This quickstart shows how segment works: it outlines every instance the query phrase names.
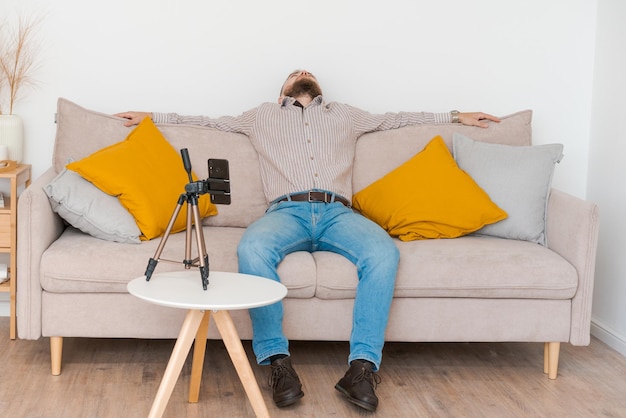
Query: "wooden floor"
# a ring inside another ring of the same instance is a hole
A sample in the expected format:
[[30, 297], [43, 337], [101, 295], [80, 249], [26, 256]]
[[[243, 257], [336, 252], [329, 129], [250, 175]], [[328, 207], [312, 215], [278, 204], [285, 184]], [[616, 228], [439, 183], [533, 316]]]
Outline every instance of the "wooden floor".
[[[297, 405], [282, 409], [275, 408], [267, 382], [267, 368], [252, 365], [272, 417], [608, 417], [626, 417], [626, 358], [594, 338], [589, 347], [576, 347], [562, 343], [558, 380], [550, 381], [543, 373], [543, 344], [529, 343], [390, 343], [386, 345], [381, 373], [382, 381], [377, 391], [380, 403], [377, 413], [369, 413], [351, 405], [333, 388], [346, 369], [347, 343], [323, 342], [292, 342], [292, 359], [303, 383], [305, 396]], [[9, 339], [9, 319], [2, 317], [0, 321], [0, 417], [29, 418], [94, 418], [99, 417], [130, 418], [147, 416], [174, 343], [169, 340], [139, 340], [65, 339], [63, 371], [59, 377], [50, 375], [49, 338], [33, 341]], [[165, 412], [165, 417], [253, 417], [253, 412], [221, 341], [209, 341], [199, 403], [187, 404], [190, 363], [188, 359]], [[243, 343], [250, 357], [250, 342]]]

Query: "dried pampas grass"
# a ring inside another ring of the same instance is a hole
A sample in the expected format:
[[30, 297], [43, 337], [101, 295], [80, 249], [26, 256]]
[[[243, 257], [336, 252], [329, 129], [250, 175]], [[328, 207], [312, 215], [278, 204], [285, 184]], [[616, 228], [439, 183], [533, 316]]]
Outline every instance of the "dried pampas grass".
[[11, 27], [7, 21], [0, 23], [0, 114], [12, 114], [14, 105], [21, 96], [24, 87], [36, 84], [33, 75], [38, 66], [36, 58], [39, 47], [36, 37], [36, 31], [41, 22], [40, 18], [27, 18], [20, 16], [18, 20], [17, 28]]

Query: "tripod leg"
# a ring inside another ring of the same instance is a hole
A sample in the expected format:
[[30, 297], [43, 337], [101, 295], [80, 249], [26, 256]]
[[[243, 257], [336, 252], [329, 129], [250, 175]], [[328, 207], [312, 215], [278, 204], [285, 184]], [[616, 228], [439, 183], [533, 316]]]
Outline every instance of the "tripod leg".
[[181, 194], [178, 201], [167, 227], [156, 251], [153, 257], [149, 259], [148, 265], [145, 273], [146, 281], [149, 281], [155, 269], [164, 247], [179, 213], [182, 207], [182, 205], [186, 200], [186, 194]]
[[191, 203], [195, 227], [199, 261], [199, 268], [201, 275], [203, 289], [207, 291], [209, 272], [209, 261], [205, 243], [201, 221], [199, 213], [198, 202], [197, 198]]
[[193, 261], [191, 253], [192, 233], [192, 225], [193, 215], [192, 211], [193, 203], [193, 197], [188, 197], [188, 203], [191, 202], [187, 207], [186, 230], [185, 253], [183, 263], [186, 269], [190, 269], [193, 265]]

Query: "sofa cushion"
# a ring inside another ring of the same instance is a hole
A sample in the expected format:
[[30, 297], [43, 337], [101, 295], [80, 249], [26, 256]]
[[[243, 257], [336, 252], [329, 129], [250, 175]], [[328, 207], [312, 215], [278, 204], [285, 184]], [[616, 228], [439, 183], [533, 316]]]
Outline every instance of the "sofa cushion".
[[[562, 299], [571, 298], [577, 291], [577, 273], [574, 267], [556, 253], [535, 243], [489, 237], [466, 236], [450, 240], [425, 240], [406, 242], [396, 241], [401, 255], [394, 297], [402, 298], [423, 297], [448, 297]], [[154, 254], [159, 240], [145, 241], [139, 245], [115, 243], [94, 238], [70, 227], [50, 247], [43, 255], [41, 265], [41, 285], [46, 292], [59, 293], [125, 293], [128, 281], [144, 275], [148, 260]], [[355, 298], [358, 279], [355, 266], [342, 255], [321, 251], [312, 253], [298, 252], [288, 255], [278, 268], [282, 282], [288, 289], [288, 298], [301, 299], [315, 297], [328, 300]], [[216, 240], [206, 242], [212, 271], [237, 271], [236, 247], [244, 231], [242, 228], [218, 228], [205, 228], [205, 234], [212, 233]], [[162, 259], [181, 261], [183, 257], [185, 233], [177, 233], [169, 238], [162, 254]], [[161, 261], [157, 265], [155, 273], [181, 270], [182, 266]], [[200, 275], [197, 282], [201, 291]]]
[[[231, 179], [231, 191], [232, 205], [219, 205], [219, 215], [203, 219], [204, 225], [246, 227], [253, 221], [262, 216], [267, 207], [259, 172], [258, 155], [245, 135], [218, 131], [210, 128], [187, 125], [157, 124], [158, 128], [174, 149], [188, 148], [193, 169], [200, 179], [208, 176], [207, 158], [223, 158], [228, 160]], [[57, 127], [53, 158], [53, 165], [57, 173], [61, 171], [69, 159], [78, 160], [88, 156], [101, 149], [124, 140], [132, 130], [122, 123], [126, 120], [111, 115], [86, 109], [64, 98], [59, 98], [57, 104]]]
[[460, 168], [466, 171], [490, 196], [493, 200], [509, 214], [508, 218], [497, 224], [486, 226], [476, 233], [510, 239], [526, 240], [546, 245], [545, 235], [547, 206], [555, 164], [562, 159], [563, 144], [549, 144], [534, 146], [512, 146], [501, 144], [491, 144], [479, 142], [456, 132], [453, 138], [454, 156]]
[[441, 137], [437, 136], [421, 151], [408, 161], [353, 196], [353, 206], [364, 215], [381, 226], [391, 235], [403, 241], [438, 238], [455, 238], [475, 231], [486, 225], [506, 218], [507, 214], [495, 204], [470, 176], [458, 167]]
[[493, 143], [501, 143], [509, 145], [527, 146], [532, 144], [531, 125], [532, 111], [526, 110], [511, 115], [502, 117], [500, 123], [490, 123], [489, 129], [455, 124], [423, 125], [411, 126], [394, 130], [368, 133], [360, 137], [357, 144], [353, 173], [353, 192], [359, 191], [399, 166], [425, 147], [432, 138], [438, 135], [443, 138], [448, 147], [452, 152], [452, 139], [455, 132], [461, 133], [478, 141]]
[[116, 197], [106, 194], [76, 173], [64, 168], [52, 181], [45, 186], [44, 190], [48, 196], [53, 210], [71, 225], [90, 235], [101, 239], [125, 243], [140, 243], [139, 237], [141, 233], [132, 215], [124, 208]]
[[[41, 262], [41, 286], [46, 292], [59, 293], [127, 293], [126, 285], [130, 280], [144, 275], [149, 259], [153, 257], [161, 240], [144, 241], [138, 245], [117, 243], [98, 239], [69, 226], [62, 234], [43, 254]], [[205, 227], [204, 231], [210, 271], [223, 271], [236, 272], [238, 268], [236, 248], [245, 229], [228, 227]], [[306, 252], [298, 252], [289, 255], [279, 267], [278, 271], [289, 291], [288, 297], [297, 298], [309, 298], [315, 295], [315, 265], [312, 255]], [[155, 270], [156, 273], [180, 270], [184, 268], [179, 262], [183, 261], [185, 246], [185, 232], [170, 235], [167, 241]], [[199, 271], [198, 280], [199, 291], [202, 291]], [[194, 244], [191, 255], [197, 254]], [[171, 260], [179, 263], [169, 263], [164, 260]]]
[[[578, 276], [576, 269], [558, 254], [533, 242], [488, 237], [466, 236], [450, 240], [423, 240], [407, 242], [395, 241], [401, 254], [394, 296], [400, 298], [423, 297], [450, 297], [546, 299], [569, 299], [577, 292]], [[328, 252], [315, 253], [318, 286], [316, 296], [322, 299], [342, 299], [355, 297], [357, 282], [356, 270], [348, 260], [336, 254]]]

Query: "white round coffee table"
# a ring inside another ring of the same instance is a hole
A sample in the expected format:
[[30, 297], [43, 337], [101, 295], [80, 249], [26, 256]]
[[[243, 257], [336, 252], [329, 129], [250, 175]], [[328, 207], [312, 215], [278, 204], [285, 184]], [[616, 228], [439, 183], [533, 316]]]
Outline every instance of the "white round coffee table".
[[144, 276], [132, 280], [127, 286], [129, 293], [148, 302], [169, 307], [188, 309], [188, 311], [151, 409], [149, 417], [161, 417], [166, 407], [194, 339], [196, 340], [194, 351], [190, 384], [189, 402], [198, 402], [200, 384], [208, 330], [210, 312], [235, 367], [256, 415], [260, 417], [269, 417], [268, 411], [235, 327], [228, 311], [238, 309], [248, 309], [272, 304], [283, 299], [287, 293], [286, 287], [280, 283], [262, 277], [230, 272], [210, 272], [208, 289], [203, 291], [200, 273], [196, 268], [183, 271], [153, 274], [149, 282]]

